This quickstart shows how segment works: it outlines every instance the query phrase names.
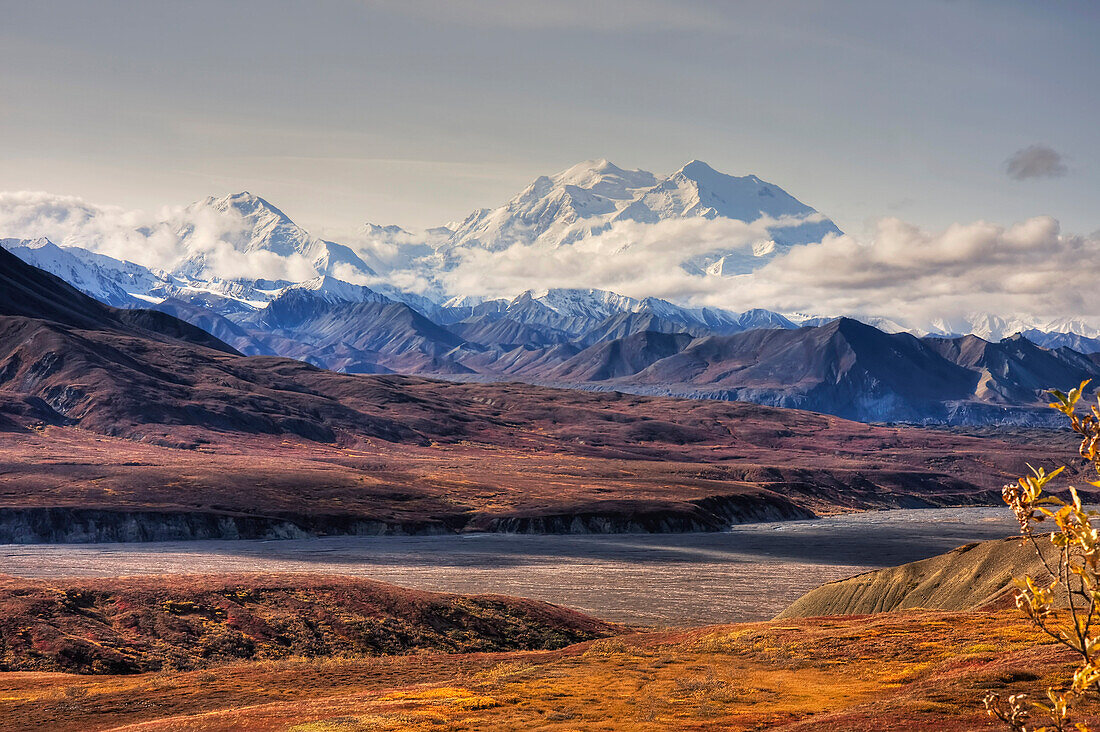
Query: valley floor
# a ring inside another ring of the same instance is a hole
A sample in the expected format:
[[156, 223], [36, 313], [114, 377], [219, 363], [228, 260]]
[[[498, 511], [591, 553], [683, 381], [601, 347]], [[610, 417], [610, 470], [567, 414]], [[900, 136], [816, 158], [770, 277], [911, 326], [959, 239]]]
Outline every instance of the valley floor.
[[134, 575], [220, 574], [250, 572], [328, 574], [369, 578], [421, 590], [518, 596], [569, 606], [608, 621], [659, 626], [683, 627], [768, 620], [821, 584], [876, 569], [924, 559], [969, 543], [1015, 535], [1019, 527], [1007, 508], [969, 507], [858, 512], [805, 521], [741, 524], [723, 532], [611, 535], [540, 535], [478, 534], [423, 536], [337, 537], [276, 540], [194, 541], [141, 543], [0, 545], [0, 567], [11, 575], [49, 580]]
[[5, 729], [107, 730], [350, 730], [469, 729], [634, 730], [673, 729], [720, 730], [958, 730], [995, 729], [980, 704], [985, 691], [1037, 693], [1067, 669], [1070, 661], [1045, 642], [1015, 611], [958, 613], [923, 612], [776, 621], [671, 632], [641, 632], [577, 644], [559, 650], [480, 654], [420, 654], [357, 659], [301, 659], [239, 663], [188, 672], [163, 672], [121, 676], [81, 676], [53, 673], [0, 673], [0, 725]]

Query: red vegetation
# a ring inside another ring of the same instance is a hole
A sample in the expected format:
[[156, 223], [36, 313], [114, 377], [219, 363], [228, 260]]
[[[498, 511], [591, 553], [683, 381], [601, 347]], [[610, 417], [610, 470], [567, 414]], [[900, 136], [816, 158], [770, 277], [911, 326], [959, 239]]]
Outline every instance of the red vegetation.
[[[539, 529], [537, 519], [599, 517], [633, 530], [717, 529], [729, 520], [798, 517], [800, 509], [821, 512], [884, 506], [953, 505], [995, 500], [997, 488], [1023, 469], [1022, 461], [1037, 454], [1068, 455], [1071, 446], [1051, 434], [1025, 448], [1011, 442], [965, 437], [940, 431], [870, 426], [829, 417], [735, 403], [692, 402], [560, 392], [530, 394], [526, 386], [467, 387], [419, 381], [409, 388], [413, 393], [462, 395], [472, 419], [485, 408], [470, 397], [492, 395], [497, 407], [525, 426], [498, 425], [475, 439], [415, 446], [371, 439], [351, 448], [286, 437], [211, 434], [212, 442], [191, 451], [97, 435], [74, 427], [47, 427], [0, 435], [0, 508], [63, 507], [133, 513], [142, 511], [289, 521], [316, 533], [344, 533], [363, 521], [382, 522], [361, 530]], [[659, 415], [707, 433], [707, 440], [687, 445], [630, 441], [621, 434], [658, 421]], [[75, 520], [71, 515], [50, 517], [62, 530]], [[189, 538], [186, 534], [151, 535], [146, 538]]]
[[305, 657], [354, 657], [428, 651], [464, 652], [554, 648], [612, 633], [616, 627], [577, 612], [538, 601], [489, 595], [465, 596], [412, 590], [374, 581], [331, 576], [282, 575], [165, 576], [58, 582], [3, 579], [0, 583], [0, 671], [64, 671], [82, 673], [130, 673], [155, 670], [183, 670], [235, 661]]

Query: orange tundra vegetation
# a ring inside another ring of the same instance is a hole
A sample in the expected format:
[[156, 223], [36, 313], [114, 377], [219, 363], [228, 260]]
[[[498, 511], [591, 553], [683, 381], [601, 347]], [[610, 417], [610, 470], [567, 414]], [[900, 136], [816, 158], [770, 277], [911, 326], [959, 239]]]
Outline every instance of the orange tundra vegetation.
[[552, 649], [622, 631], [617, 627], [578, 612], [539, 601], [495, 595], [461, 595], [413, 590], [370, 580], [311, 574], [227, 574], [210, 576], [140, 577], [53, 582], [0, 578], [0, 671], [65, 671], [89, 674], [195, 669], [241, 660], [379, 655], [426, 651], [459, 652]]
[[977, 699], [985, 688], [1009, 694], [1037, 692], [1072, 667], [1073, 659], [1013, 610], [962, 613], [918, 612], [777, 621], [676, 631], [633, 632], [547, 651], [452, 654], [424, 652], [376, 657], [289, 657], [278, 660], [227, 663], [196, 671], [86, 676], [44, 672], [0, 673], [0, 724], [5, 729], [132, 730], [427, 730], [450, 729], [648, 730], [661, 729], [718, 730], [967, 730], [992, 728]]

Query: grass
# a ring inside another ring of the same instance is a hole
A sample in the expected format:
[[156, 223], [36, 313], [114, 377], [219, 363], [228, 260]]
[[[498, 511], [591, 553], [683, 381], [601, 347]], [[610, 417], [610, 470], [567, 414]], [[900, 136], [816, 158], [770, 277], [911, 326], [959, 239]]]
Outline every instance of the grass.
[[1040, 637], [1013, 611], [961, 613], [908, 612], [859, 617], [815, 618], [676, 631], [646, 632], [581, 643], [555, 651], [455, 654], [424, 653], [374, 658], [290, 659], [229, 664], [195, 672], [83, 677], [64, 674], [0, 673], [0, 727], [6, 729], [275, 730], [478, 730], [483, 729], [630, 730], [688, 729], [699, 730], [812, 729], [879, 730], [969, 730], [989, 726], [979, 699], [986, 690], [1036, 693], [1061, 676], [1072, 662]]

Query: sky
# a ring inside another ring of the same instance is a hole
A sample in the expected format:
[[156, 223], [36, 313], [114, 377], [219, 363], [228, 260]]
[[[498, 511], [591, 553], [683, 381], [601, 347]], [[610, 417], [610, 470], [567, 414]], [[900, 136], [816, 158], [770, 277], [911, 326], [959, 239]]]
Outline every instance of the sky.
[[151, 210], [242, 190], [262, 195], [315, 234], [335, 238], [367, 221], [423, 228], [462, 218], [473, 208], [500, 205], [534, 178], [594, 157], [665, 174], [696, 157], [729, 174], [758, 174], [831, 217], [848, 233], [874, 236], [886, 216], [932, 231], [982, 221], [1005, 227], [1040, 216], [1056, 219], [1062, 232], [1091, 236], [1100, 227], [1100, 5], [1089, 0], [1048, 3], [1001, 0], [695, 2], [650, 0], [362, 0], [191, 2], [0, 0], [0, 191], [42, 191], [130, 209]]

